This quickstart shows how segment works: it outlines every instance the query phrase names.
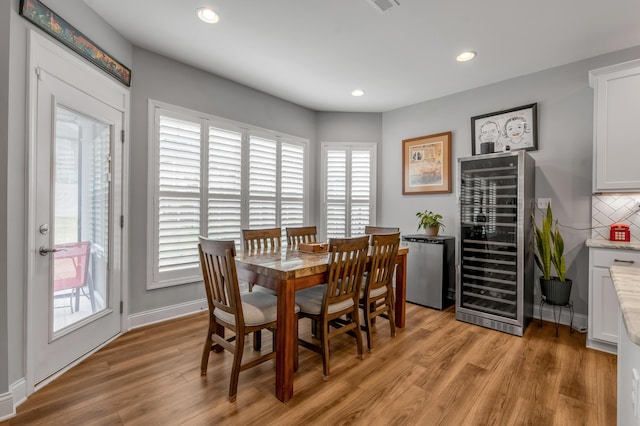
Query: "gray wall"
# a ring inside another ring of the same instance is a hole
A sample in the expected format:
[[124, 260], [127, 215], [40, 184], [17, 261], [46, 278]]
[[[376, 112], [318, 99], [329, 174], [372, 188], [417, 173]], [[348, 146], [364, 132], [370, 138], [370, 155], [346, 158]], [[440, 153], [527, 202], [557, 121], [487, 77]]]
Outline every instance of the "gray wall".
[[9, 384], [8, 374], [8, 311], [3, 308], [7, 306], [7, 285], [8, 281], [7, 268], [7, 259], [8, 241], [7, 237], [8, 225], [7, 219], [8, 157], [8, 118], [10, 35], [11, 4], [3, 2], [0, 5], [0, 394], [7, 392]]
[[[4, 386], [2, 372], [8, 364], [8, 384], [25, 377], [26, 301], [26, 216], [27, 194], [26, 170], [27, 122], [26, 108], [27, 90], [28, 30], [35, 27], [18, 15], [19, 0], [9, 2], [1, 2], [0, 11], [1, 40], [0, 45], [0, 99], [8, 93], [8, 112], [0, 105], [0, 128], [7, 129], [7, 135], [0, 136], [0, 153], [7, 153], [0, 157], [0, 164], [5, 161], [8, 166], [0, 168], [4, 173], [0, 179], [0, 216], [2, 229], [0, 235], [3, 244], [11, 243], [10, 250], [0, 249], [0, 283], [6, 283], [6, 302], [0, 290], [0, 327], [4, 326], [2, 316], [7, 315], [7, 338], [0, 333], [0, 393]], [[81, 0], [49, 0], [45, 3], [108, 52], [130, 68], [132, 63], [132, 46]], [[2, 353], [6, 350], [8, 359], [5, 364]], [[8, 65], [9, 81], [5, 78]], [[6, 260], [6, 276], [3, 265]]]
[[443, 214], [446, 227], [443, 233], [457, 236], [457, 178], [454, 182], [453, 194], [402, 196], [402, 140], [452, 130], [453, 177], [457, 176], [457, 158], [471, 156], [470, 117], [537, 102], [539, 127], [539, 150], [530, 152], [536, 161], [536, 197], [552, 197], [553, 212], [563, 226], [568, 267], [567, 276], [574, 280], [573, 298], [577, 313], [587, 314], [588, 292], [588, 251], [583, 242], [590, 237], [591, 207], [593, 108], [593, 91], [588, 84], [588, 70], [640, 57], [640, 47], [637, 47], [483, 87], [392, 111], [383, 114], [383, 142], [380, 152], [383, 163], [378, 195], [379, 199], [378, 222], [400, 226], [402, 233], [415, 233], [417, 225], [415, 213], [426, 208]]
[[[313, 111], [205, 72], [142, 49], [134, 48], [134, 70], [132, 86], [130, 204], [130, 242], [129, 277], [130, 313], [137, 313], [194, 300], [206, 297], [201, 283], [150, 290], [146, 289], [147, 275], [146, 266], [147, 258], [153, 253], [146, 253], [147, 229], [147, 165], [149, 153], [148, 138], [148, 99], [153, 99], [193, 110], [308, 139], [311, 141], [311, 153], [315, 148], [316, 117]], [[311, 173], [310, 189], [316, 188], [315, 173]], [[315, 196], [310, 202], [310, 212], [316, 211]]]

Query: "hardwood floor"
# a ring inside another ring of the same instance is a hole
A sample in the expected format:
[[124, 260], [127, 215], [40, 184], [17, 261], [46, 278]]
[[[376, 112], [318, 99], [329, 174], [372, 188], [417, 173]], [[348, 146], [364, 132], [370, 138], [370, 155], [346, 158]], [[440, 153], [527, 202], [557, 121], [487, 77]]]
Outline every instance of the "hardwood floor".
[[[347, 335], [331, 340], [331, 380], [323, 382], [320, 356], [300, 347], [300, 366], [295, 378], [294, 399], [283, 405], [274, 396], [274, 360], [240, 373], [237, 401], [230, 404], [227, 399], [232, 355], [211, 353], [207, 377], [200, 376], [200, 358], [207, 327], [206, 314], [199, 314], [130, 331], [34, 394], [18, 408], [18, 415], [0, 425], [178, 424], [343, 425], [515, 425], [616, 425], [616, 356], [585, 348], [585, 334], [571, 334], [565, 325], [556, 339], [554, 324], [533, 322], [521, 338], [456, 321], [452, 309], [442, 312], [407, 304], [407, 328], [399, 329], [396, 339], [389, 338], [389, 325], [379, 319], [375, 336], [376, 349], [363, 360], [358, 360], [354, 340]], [[300, 333], [309, 333], [310, 324], [302, 320]], [[248, 343], [245, 357], [252, 356], [252, 345]], [[272, 339], [264, 337], [263, 346], [268, 349]]]

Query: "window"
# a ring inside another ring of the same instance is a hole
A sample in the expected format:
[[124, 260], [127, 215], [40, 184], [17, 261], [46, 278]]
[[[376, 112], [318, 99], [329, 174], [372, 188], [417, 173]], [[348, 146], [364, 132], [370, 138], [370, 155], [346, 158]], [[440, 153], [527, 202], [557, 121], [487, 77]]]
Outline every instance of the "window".
[[375, 217], [376, 145], [370, 143], [352, 144], [322, 143], [323, 194], [323, 225], [326, 238], [363, 235], [365, 226], [375, 223]]
[[197, 249], [198, 236], [202, 235], [217, 239], [233, 239], [240, 247], [241, 229], [301, 225], [305, 223], [305, 168], [307, 141], [202, 114], [152, 102], [151, 112], [154, 128], [152, 144], [154, 152], [150, 166], [150, 222], [152, 229], [149, 252], [155, 253], [149, 267], [150, 271], [148, 289], [200, 281], [199, 257]]

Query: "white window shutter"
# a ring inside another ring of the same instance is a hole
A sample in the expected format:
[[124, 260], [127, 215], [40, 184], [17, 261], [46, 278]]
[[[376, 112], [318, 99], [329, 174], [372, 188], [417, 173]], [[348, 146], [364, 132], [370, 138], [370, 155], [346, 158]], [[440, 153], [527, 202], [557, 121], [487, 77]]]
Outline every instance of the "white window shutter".
[[159, 119], [159, 159], [158, 176], [159, 182], [158, 205], [158, 221], [157, 272], [161, 275], [181, 270], [198, 268], [199, 257], [197, 249], [200, 219], [200, 124], [167, 116], [161, 115]]
[[304, 225], [304, 167], [305, 151], [304, 146], [300, 145], [282, 142], [281, 147], [281, 225], [283, 231], [287, 227], [296, 227]]
[[276, 226], [277, 164], [277, 141], [251, 135], [249, 141], [249, 228], [272, 228]]
[[371, 151], [352, 150], [351, 155], [351, 188], [350, 195], [351, 201], [350, 205], [351, 209], [351, 236], [359, 235], [363, 235], [365, 227], [370, 224], [371, 204]]
[[332, 238], [343, 237], [346, 235], [347, 213], [347, 152], [343, 148], [342, 150], [331, 150], [327, 151], [326, 166], [326, 228], [327, 238]]
[[228, 240], [232, 239], [240, 245], [241, 233], [241, 208], [242, 202], [241, 198], [242, 180], [242, 135], [239, 131], [210, 127], [209, 132], [208, 163], [208, 237], [214, 239]]

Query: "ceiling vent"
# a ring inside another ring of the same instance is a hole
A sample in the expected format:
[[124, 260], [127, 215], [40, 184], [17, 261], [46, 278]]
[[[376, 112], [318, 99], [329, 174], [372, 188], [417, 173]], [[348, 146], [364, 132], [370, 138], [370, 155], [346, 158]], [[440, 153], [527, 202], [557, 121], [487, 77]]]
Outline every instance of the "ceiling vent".
[[400, 4], [398, 0], [367, 0], [367, 2], [371, 4], [377, 11], [381, 13], [385, 13], [387, 12], [391, 9], [396, 6], [399, 6]]

